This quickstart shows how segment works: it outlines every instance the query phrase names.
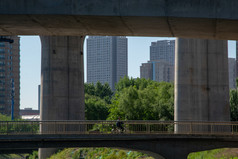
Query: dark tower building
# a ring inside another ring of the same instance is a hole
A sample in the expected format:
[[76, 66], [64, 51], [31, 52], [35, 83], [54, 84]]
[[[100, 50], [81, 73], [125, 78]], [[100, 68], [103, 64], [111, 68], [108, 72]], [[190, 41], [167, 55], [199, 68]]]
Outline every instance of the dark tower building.
[[13, 112], [15, 117], [19, 116], [19, 111], [20, 103], [19, 105], [20, 97], [20, 48], [19, 50], [20, 42], [19, 44], [20, 38], [17, 36], [0, 36], [0, 113], [3, 114], [9, 115]]

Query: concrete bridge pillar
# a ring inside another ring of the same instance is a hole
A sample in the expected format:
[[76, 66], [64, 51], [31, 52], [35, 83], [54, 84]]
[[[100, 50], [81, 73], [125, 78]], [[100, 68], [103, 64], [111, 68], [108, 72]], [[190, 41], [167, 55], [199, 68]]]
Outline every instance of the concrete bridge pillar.
[[[85, 37], [81, 36], [41, 36], [42, 50], [41, 78], [41, 106], [40, 113], [41, 120], [85, 120], [84, 107], [84, 77], [83, 54], [83, 45]], [[44, 159], [50, 156], [57, 149], [45, 149], [43, 148], [39, 150], [40, 159]], [[47, 131], [51, 127], [45, 126], [41, 126], [41, 132]]]
[[188, 39], [178, 38], [176, 41], [175, 66], [175, 121], [230, 121], [229, 96], [228, 69], [227, 41], [219, 40]]

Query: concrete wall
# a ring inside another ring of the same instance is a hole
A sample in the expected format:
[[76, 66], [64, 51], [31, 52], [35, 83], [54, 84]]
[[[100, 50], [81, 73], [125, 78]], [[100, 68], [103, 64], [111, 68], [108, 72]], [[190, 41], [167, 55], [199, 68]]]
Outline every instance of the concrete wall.
[[42, 47], [41, 82], [41, 120], [84, 120], [84, 88], [83, 51], [83, 47], [84, 37], [57, 36], [41, 36]]
[[175, 72], [175, 121], [230, 121], [229, 98], [228, 68], [227, 41], [217, 40], [188, 39], [187, 39], [178, 38], [176, 42]]
[[[41, 80], [41, 108], [40, 112], [41, 120], [81, 120], [85, 119], [84, 96], [84, 78], [83, 55], [83, 47], [84, 37], [56, 36], [41, 36], [42, 48]], [[44, 159], [49, 156], [58, 149], [40, 149], [40, 158]], [[48, 130], [56, 131], [54, 126], [48, 125], [41, 125], [41, 131]], [[67, 127], [65, 131], [69, 131], [76, 128], [72, 127]]]

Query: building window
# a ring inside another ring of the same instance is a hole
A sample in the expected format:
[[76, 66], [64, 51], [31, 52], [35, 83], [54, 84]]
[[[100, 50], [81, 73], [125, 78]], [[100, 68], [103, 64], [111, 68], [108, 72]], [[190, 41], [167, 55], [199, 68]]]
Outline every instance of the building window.
[[0, 47], [5, 47], [5, 43], [4, 42], [0, 42]]
[[0, 49], [0, 53], [5, 53], [5, 49], [1, 48]]

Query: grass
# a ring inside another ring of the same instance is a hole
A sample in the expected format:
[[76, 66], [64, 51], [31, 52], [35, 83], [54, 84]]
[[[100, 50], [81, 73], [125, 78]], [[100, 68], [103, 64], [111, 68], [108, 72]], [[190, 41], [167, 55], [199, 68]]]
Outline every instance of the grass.
[[236, 148], [224, 148], [220, 149], [217, 149], [205, 151], [198, 152], [192, 153], [189, 154], [188, 159], [238, 159], [238, 149]]
[[[55, 154], [50, 157], [50, 159], [153, 159], [153, 158], [139, 152], [133, 151], [129, 151], [117, 149], [105, 148], [69, 148], [62, 150]], [[238, 159], [238, 148], [225, 148], [221, 149], [217, 149], [205, 151], [190, 153], [188, 157], [188, 159]], [[10, 156], [8, 155], [6, 156], [0, 155], [0, 159], [11, 158], [17, 158], [20, 156], [13, 156], [15, 155]], [[30, 157], [29, 159], [37, 159], [37, 151], [35, 151]]]
[[117, 149], [105, 148], [67, 148], [51, 156], [50, 159], [155, 159], [153, 158], [148, 156], [148, 155], [140, 153], [141, 152], [131, 151], [121, 150]]

